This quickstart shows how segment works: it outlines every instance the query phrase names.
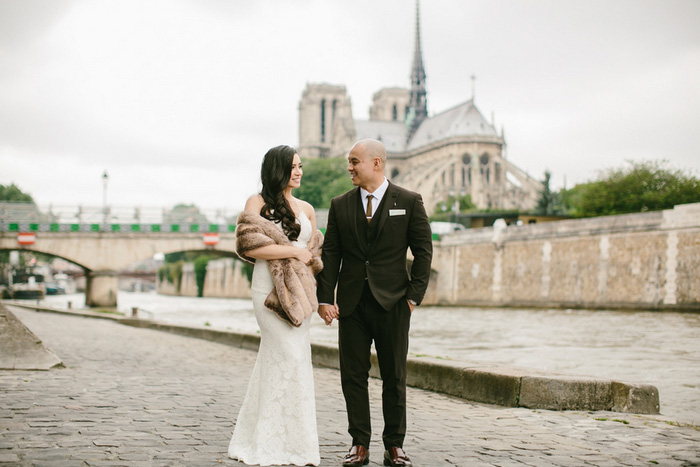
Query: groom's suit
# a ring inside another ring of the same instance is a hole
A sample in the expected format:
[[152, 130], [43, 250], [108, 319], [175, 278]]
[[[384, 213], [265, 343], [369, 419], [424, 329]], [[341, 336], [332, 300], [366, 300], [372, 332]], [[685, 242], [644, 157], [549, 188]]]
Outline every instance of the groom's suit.
[[[370, 347], [374, 341], [383, 382], [384, 443], [386, 448], [402, 447], [406, 429], [406, 361], [410, 320], [410, 310], [407, 300], [421, 303], [428, 284], [432, 254], [431, 232], [426, 212], [420, 195], [390, 183], [370, 222], [366, 220], [359, 187], [333, 199], [330, 207], [322, 254], [324, 268], [317, 278], [319, 303], [337, 303], [339, 310], [339, 340], [341, 379], [348, 412], [349, 429], [354, 445], [370, 446], [370, 420], [368, 390], [368, 375], [370, 367]], [[407, 252], [409, 248], [414, 257], [409, 278], [407, 268]], [[337, 283], [337, 295], [333, 297]]]

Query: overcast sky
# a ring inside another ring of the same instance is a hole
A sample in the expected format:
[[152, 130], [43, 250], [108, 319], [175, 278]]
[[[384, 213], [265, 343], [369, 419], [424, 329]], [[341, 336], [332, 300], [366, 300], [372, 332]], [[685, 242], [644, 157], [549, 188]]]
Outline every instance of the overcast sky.
[[[40, 204], [102, 205], [104, 170], [109, 174], [108, 203], [120, 206], [171, 206], [181, 201], [209, 208], [241, 209], [247, 196], [259, 190], [259, 168], [262, 155], [273, 145], [298, 143], [298, 103], [306, 83], [346, 84], [356, 118], [367, 119], [372, 94], [383, 87], [409, 85], [416, 9], [412, 0], [164, 0], [71, 1], [0, 0], [0, 184], [15, 183]], [[601, 169], [624, 166], [626, 160], [668, 160], [673, 167], [700, 174], [700, 1], [424, 0], [421, 6], [421, 31], [430, 115], [438, 113], [471, 98], [471, 75], [476, 75], [475, 104], [489, 120], [494, 115], [497, 128], [505, 127], [507, 158], [539, 180], [549, 168], [556, 188], [591, 180]]]

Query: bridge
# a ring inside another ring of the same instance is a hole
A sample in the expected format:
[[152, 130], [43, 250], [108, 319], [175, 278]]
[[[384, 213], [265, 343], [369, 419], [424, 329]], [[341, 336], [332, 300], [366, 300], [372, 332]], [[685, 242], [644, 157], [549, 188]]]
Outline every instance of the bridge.
[[170, 253], [188, 251], [215, 251], [224, 255], [235, 256], [235, 222], [237, 215], [222, 209], [205, 211], [192, 206], [181, 206], [170, 209], [137, 207], [127, 208], [76, 206], [52, 206], [40, 207], [33, 204], [19, 203], [0, 203], [0, 251], [14, 250], [39, 252], [65, 259], [85, 269], [86, 281], [86, 305], [94, 307], [103, 306], [112, 307], [117, 305], [118, 271], [134, 263], [151, 258], [158, 253]]

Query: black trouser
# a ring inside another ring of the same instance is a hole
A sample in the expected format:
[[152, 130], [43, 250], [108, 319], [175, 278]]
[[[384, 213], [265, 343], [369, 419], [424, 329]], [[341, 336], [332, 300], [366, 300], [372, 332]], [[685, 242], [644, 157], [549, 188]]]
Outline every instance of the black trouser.
[[349, 430], [353, 445], [369, 446], [371, 434], [370, 408], [368, 389], [368, 381], [370, 366], [370, 352], [372, 341], [374, 341], [382, 380], [382, 402], [384, 421], [383, 441], [385, 448], [402, 447], [406, 431], [406, 360], [408, 348], [410, 321], [410, 309], [405, 299], [401, 299], [391, 310], [387, 311], [382, 308], [370, 292], [369, 286], [365, 284], [360, 302], [352, 314], [339, 320], [339, 344], [341, 381], [348, 414]]

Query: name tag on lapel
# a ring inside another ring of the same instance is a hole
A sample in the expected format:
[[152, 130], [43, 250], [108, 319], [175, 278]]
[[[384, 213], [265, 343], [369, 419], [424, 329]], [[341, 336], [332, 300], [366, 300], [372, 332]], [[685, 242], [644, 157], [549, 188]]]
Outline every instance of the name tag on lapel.
[[389, 216], [395, 216], [406, 215], [406, 210], [404, 209], [390, 209], [389, 212]]

